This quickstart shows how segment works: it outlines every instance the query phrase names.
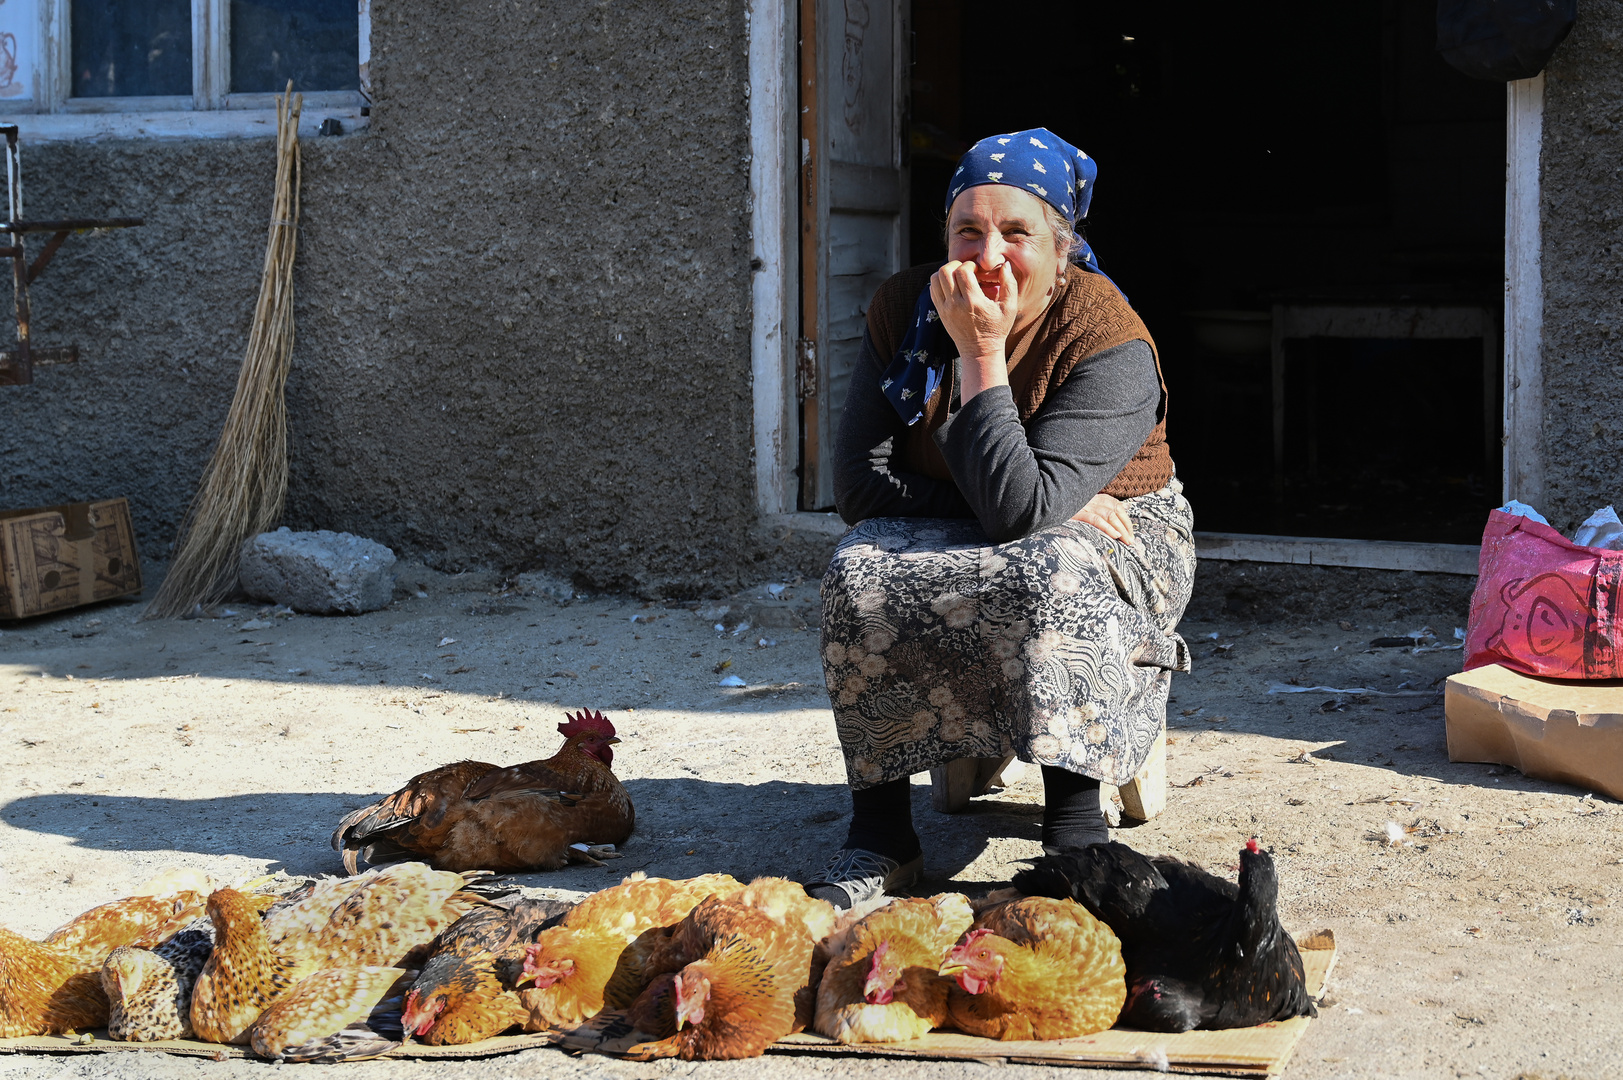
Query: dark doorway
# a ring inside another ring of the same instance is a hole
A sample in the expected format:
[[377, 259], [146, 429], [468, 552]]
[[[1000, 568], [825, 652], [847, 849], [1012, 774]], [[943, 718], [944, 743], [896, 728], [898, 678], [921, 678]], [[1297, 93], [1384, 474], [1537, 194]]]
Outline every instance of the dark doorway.
[[[913, 0], [915, 43], [911, 107], [911, 261], [940, 259], [943, 193], [957, 157], [975, 139], [1003, 131], [1046, 125], [1099, 160], [1100, 176], [1087, 232], [1104, 268], [1128, 295], [1156, 338], [1169, 388], [1169, 439], [1201, 530], [1472, 543], [1500, 492], [1497, 320], [1502, 284], [1505, 90], [1455, 73], [1435, 55], [1434, 5], [1388, 0], [1247, 6], [1018, 0]], [[1304, 311], [1344, 315], [1278, 342], [1274, 328], [1305, 325]]]

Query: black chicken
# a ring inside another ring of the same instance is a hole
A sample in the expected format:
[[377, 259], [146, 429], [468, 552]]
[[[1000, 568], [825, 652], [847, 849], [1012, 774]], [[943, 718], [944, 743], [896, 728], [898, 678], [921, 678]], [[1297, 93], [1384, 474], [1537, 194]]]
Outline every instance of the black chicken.
[[1278, 878], [1273, 859], [1252, 838], [1241, 852], [1238, 886], [1191, 865], [1166, 857], [1149, 858], [1116, 841], [1044, 857], [1012, 879], [1015, 887], [1026, 894], [1077, 900], [1118, 935], [1122, 943], [1128, 995], [1118, 1023], [1141, 1030], [1170, 1032], [1237, 1028], [1318, 1013], [1305, 985], [1303, 964], [1294, 940], [1284, 930], [1277, 917]]

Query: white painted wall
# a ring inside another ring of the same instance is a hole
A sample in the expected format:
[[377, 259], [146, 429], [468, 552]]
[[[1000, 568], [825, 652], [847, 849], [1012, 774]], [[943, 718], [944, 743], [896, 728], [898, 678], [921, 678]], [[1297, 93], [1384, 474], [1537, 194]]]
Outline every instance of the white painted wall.
[[11, 103], [33, 100], [35, 92], [35, 74], [39, 53], [39, 13], [36, 0], [6, 0], [0, 3], [0, 102]]

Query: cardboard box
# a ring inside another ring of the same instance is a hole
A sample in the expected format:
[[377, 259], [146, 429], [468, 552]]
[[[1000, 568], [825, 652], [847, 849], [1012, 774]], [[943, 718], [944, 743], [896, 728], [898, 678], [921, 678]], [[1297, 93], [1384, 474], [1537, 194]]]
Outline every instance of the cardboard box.
[[97, 602], [142, 590], [142, 577], [127, 500], [119, 498], [51, 507], [0, 511], [0, 564], [6, 585], [0, 595], [0, 619], [23, 618]]
[[1494, 664], [1449, 677], [1445, 689], [1446, 732], [1450, 761], [1487, 762], [1511, 766], [1531, 777], [1554, 780], [1623, 800], [1623, 681], [1566, 681], [1526, 676]]

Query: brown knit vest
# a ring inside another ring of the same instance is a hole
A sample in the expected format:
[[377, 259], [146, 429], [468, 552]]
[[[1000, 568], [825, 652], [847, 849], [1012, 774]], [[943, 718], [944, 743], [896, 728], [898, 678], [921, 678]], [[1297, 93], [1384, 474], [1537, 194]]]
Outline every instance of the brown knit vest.
[[[1117, 498], [1129, 498], [1162, 489], [1175, 474], [1166, 439], [1167, 392], [1154, 342], [1141, 320], [1114, 286], [1103, 276], [1071, 267], [1059, 293], [1036, 324], [1010, 345], [1008, 360], [1010, 388], [1022, 423], [1030, 421], [1051, 387], [1061, 384], [1078, 362], [1101, 351], [1136, 340], [1144, 340], [1155, 355], [1162, 393], [1155, 426], [1141, 447], [1103, 491]], [[889, 278], [877, 291], [867, 313], [867, 325], [881, 371], [890, 365], [912, 320], [916, 302], [940, 263], [915, 266]], [[896, 450], [896, 467], [944, 480], [953, 478], [932, 436], [948, 416], [949, 392], [937, 392], [926, 405], [924, 418], [907, 430]]]

